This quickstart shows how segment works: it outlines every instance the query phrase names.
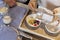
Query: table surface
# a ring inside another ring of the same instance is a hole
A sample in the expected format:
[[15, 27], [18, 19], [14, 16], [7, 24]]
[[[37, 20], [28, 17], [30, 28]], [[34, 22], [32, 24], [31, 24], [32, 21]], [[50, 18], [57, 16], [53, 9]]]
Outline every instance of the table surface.
[[[12, 21], [11, 25], [15, 26], [17, 29], [19, 26], [20, 22], [24, 15], [27, 10], [25, 9], [27, 8], [23, 8], [21, 3], [21, 7], [17, 6], [13, 8], [9, 9], [11, 11], [8, 11], [9, 15], [13, 18], [11, 19], [15, 19], [13, 20]], [[11, 28], [11, 26], [9, 27], [5, 25], [4, 24], [1, 18], [0, 21], [0, 26], [2, 23], [2, 28], [4, 29], [0, 30], [0, 40], [17, 40], [17, 36], [16, 31]], [[18, 2], [17, 5], [20, 5]]]

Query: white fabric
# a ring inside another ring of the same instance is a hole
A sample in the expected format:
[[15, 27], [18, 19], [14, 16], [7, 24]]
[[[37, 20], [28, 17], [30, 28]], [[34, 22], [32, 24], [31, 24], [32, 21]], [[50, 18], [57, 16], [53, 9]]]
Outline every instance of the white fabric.
[[16, 0], [22, 2], [26, 2], [28, 0]]
[[49, 2], [56, 6], [60, 6], [60, 0], [47, 0], [47, 2]]
[[49, 3], [50, 3], [56, 6], [60, 6], [60, 0], [38, 0], [38, 3], [41, 4], [42, 4], [42, 6], [46, 7], [48, 2]]

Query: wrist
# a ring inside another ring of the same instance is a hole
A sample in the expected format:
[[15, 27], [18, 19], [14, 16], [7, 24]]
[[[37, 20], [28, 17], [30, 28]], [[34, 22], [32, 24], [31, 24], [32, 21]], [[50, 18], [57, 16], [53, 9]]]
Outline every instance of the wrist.
[[38, 0], [30, 0], [30, 2], [36, 2]]

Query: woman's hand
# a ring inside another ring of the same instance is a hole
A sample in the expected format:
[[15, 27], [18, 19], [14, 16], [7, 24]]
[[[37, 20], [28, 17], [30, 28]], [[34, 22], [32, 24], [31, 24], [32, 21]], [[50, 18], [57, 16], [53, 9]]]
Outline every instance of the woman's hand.
[[5, 2], [11, 7], [15, 6], [16, 4], [16, 0], [4, 0], [4, 2]]
[[29, 4], [28, 4], [31, 10], [34, 12], [37, 7], [37, 1], [35, 0], [30, 0]]

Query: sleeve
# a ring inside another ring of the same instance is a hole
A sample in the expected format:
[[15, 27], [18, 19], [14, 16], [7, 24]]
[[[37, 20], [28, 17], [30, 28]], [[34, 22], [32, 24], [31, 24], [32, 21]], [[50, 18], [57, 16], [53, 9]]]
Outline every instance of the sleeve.
[[28, 0], [16, 0], [19, 2], [23, 2], [23, 3], [27, 1]]
[[46, 7], [46, 0], [38, 0], [38, 5], [41, 6]]

